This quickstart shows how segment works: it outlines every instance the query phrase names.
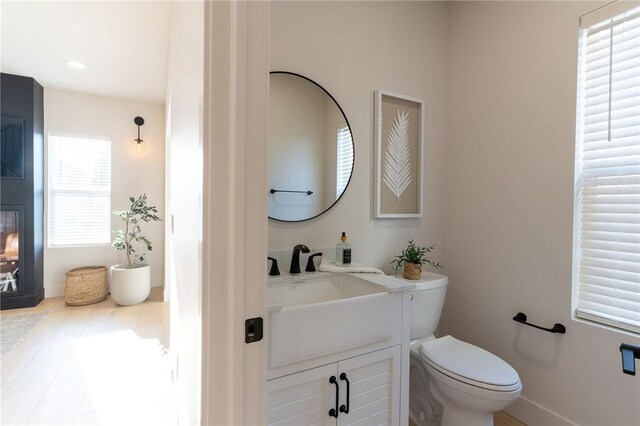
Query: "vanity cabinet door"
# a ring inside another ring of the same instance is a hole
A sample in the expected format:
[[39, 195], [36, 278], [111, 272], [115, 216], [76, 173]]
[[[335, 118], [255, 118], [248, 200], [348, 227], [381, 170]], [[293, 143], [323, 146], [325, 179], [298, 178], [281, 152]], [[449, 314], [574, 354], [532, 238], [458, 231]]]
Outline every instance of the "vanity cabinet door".
[[[368, 426], [389, 425], [398, 425], [400, 417], [400, 383], [401, 345], [389, 348], [342, 361], [338, 363], [338, 378], [345, 372], [344, 380], [339, 380], [340, 386], [340, 403], [346, 410], [348, 404], [349, 413], [339, 412], [338, 426], [349, 425], [364, 425]], [[347, 379], [349, 383], [349, 399], [347, 400]]]
[[320, 367], [271, 380], [267, 382], [267, 425], [285, 426], [328, 425], [336, 426], [336, 419], [328, 414], [329, 410], [335, 406], [336, 386], [329, 382], [329, 377], [337, 375], [336, 363]]

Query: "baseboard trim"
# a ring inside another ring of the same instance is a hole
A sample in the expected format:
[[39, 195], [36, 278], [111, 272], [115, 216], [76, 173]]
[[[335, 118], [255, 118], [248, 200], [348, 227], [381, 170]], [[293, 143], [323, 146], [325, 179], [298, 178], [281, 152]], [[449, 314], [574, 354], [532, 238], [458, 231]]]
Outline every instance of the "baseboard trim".
[[[44, 297], [46, 298], [63, 297], [64, 295], [64, 290], [65, 286], [64, 285], [61, 285], [57, 286], [45, 286], [44, 289]], [[157, 287], [162, 287], [163, 285], [161, 281], [157, 283], [151, 285], [152, 288]]]
[[505, 412], [518, 420], [528, 425], [543, 426], [576, 426], [576, 424], [557, 414], [524, 397], [520, 397], [513, 405], [504, 410]]
[[65, 286], [63, 285], [59, 285], [61, 286], [45, 286], [44, 289], [44, 297], [47, 298], [61, 297], [64, 296], [64, 290]]

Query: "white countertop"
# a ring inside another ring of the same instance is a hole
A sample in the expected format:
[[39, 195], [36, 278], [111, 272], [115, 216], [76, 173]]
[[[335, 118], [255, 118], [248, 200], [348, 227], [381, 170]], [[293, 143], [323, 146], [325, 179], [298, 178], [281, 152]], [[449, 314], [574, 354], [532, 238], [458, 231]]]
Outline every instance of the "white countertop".
[[[447, 284], [448, 280], [446, 276], [431, 272], [423, 272], [421, 280], [409, 280], [400, 276], [366, 273], [347, 273], [346, 275], [372, 283], [390, 293], [414, 290], [418, 288], [423, 289], [431, 287], [437, 287], [441, 285]], [[272, 276], [268, 277], [268, 285], [304, 283], [309, 280], [326, 277], [333, 275], [337, 275], [337, 273], [319, 272], [293, 274], [285, 273], [279, 276]], [[281, 306], [270, 301], [269, 304], [269, 312], [280, 310]]]

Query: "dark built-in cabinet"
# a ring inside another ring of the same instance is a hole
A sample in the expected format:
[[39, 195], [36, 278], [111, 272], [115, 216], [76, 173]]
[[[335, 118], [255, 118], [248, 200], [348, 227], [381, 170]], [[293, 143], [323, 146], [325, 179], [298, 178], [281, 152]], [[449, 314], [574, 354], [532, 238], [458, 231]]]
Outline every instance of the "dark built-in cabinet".
[[33, 78], [0, 73], [0, 114], [1, 118], [0, 141], [0, 308], [4, 309], [36, 306], [44, 297], [43, 280], [44, 206], [44, 122], [43, 87]]

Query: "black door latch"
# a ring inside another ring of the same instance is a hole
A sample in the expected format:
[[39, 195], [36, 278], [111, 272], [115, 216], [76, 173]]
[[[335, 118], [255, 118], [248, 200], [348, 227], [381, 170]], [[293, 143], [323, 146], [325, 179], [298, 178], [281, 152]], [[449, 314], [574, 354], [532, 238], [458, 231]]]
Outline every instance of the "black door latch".
[[256, 318], [245, 319], [245, 343], [252, 343], [260, 341], [263, 337], [263, 317], [256, 317]]

